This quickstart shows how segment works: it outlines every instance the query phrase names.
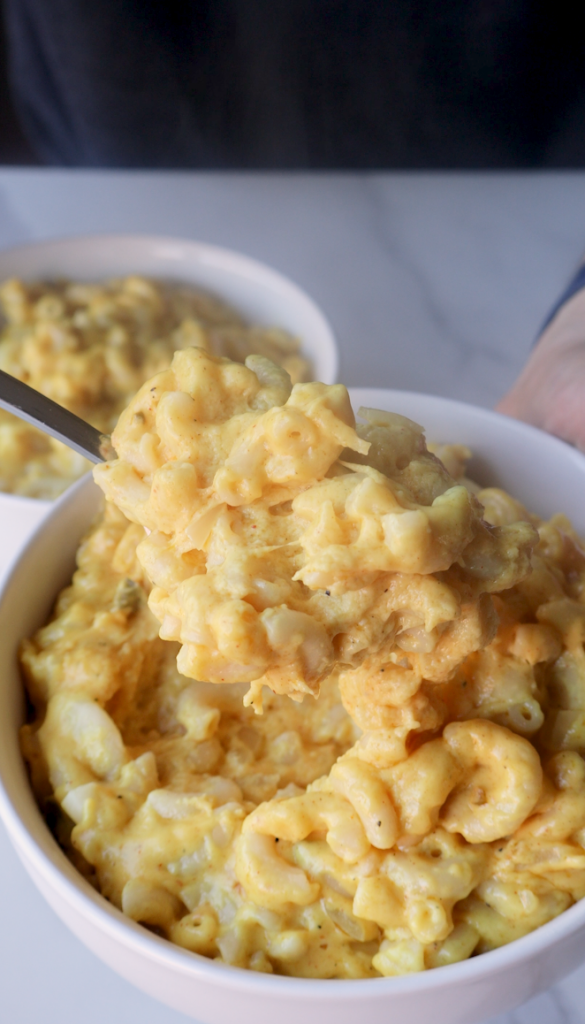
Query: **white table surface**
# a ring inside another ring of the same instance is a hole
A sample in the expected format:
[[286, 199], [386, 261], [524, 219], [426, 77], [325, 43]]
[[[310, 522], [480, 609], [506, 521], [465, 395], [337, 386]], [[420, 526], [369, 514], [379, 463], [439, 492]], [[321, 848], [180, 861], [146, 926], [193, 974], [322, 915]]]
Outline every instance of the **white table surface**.
[[[270, 263], [302, 285], [322, 307], [337, 334], [341, 352], [341, 378], [346, 384], [383, 386], [435, 393], [490, 407], [507, 388], [524, 361], [543, 318], [585, 251], [585, 174], [486, 174], [270, 175], [0, 170], [0, 247], [52, 237], [95, 232], [143, 232], [187, 237], [233, 248]], [[188, 1019], [142, 995], [100, 963], [73, 938], [39, 896], [19, 864], [0, 825], [0, 1019], [11, 1024], [104, 1024], [177, 1024]], [[585, 966], [560, 985], [512, 1013], [493, 1018], [490, 1024], [585, 1024]]]

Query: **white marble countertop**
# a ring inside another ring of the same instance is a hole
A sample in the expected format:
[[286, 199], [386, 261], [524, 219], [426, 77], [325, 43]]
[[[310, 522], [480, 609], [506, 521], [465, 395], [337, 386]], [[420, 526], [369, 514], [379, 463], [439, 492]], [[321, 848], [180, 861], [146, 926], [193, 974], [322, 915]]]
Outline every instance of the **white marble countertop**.
[[[341, 378], [346, 384], [384, 386], [436, 393], [490, 407], [507, 388], [522, 365], [541, 322], [585, 250], [585, 174], [448, 174], [306, 175], [178, 174], [28, 170], [0, 170], [0, 247], [52, 237], [95, 232], [138, 232], [182, 236], [234, 248], [272, 264], [304, 287], [322, 307], [336, 331], [341, 351]], [[55, 917], [24, 874], [0, 826], [0, 962], [2, 966], [0, 1017], [12, 1024], [60, 1024], [83, 1017], [84, 1024], [129, 1024], [176, 1024], [187, 1019], [137, 992], [89, 954]], [[585, 966], [559, 986], [512, 1013], [491, 1020], [491, 1024], [585, 1024]]]

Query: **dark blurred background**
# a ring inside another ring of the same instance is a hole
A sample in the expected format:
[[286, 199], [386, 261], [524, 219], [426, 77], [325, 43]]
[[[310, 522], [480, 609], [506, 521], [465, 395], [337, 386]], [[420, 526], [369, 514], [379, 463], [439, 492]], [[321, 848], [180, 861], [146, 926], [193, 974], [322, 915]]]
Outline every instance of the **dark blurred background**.
[[[9, 164], [26, 165], [38, 162], [22, 131], [13, 103], [8, 84], [6, 44], [4, 18], [0, 16], [0, 164], [5, 165]], [[0, 0], [0, 15], [3, 4]]]
[[89, 0], [0, 0], [4, 15], [0, 40], [0, 163], [68, 166], [250, 168], [267, 169], [576, 168], [585, 166], [585, 46], [580, 5], [555, 0], [375, 0]]

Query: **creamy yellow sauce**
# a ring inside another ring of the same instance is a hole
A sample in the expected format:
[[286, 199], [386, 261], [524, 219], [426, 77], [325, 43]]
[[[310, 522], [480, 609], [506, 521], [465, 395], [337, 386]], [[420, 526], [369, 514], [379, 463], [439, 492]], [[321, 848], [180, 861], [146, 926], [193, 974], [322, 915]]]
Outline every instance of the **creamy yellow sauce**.
[[344, 388], [310, 384], [292, 386], [283, 371], [256, 356], [237, 366], [196, 349], [175, 354], [172, 366], [143, 386], [120, 419], [113, 438], [119, 459], [95, 471], [108, 499], [105, 513], [82, 544], [72, 585], [60, 596], [52, 620], [23, 646], [22, 662], [34, 714], [21, 736], [35, 791], [72, 861], [126, 914], [189, 950], [249, 969], [308, 977], [362, 978], [422, 971], [500, 946], [539, 927], [585, 894], [585, 555], [569, 523], [561, 515], [543, 523], [501, 490], [477, 488], [464, 477], [468, 450], [456, 445], [427, 452], [422, 428], [401, 416], [364, 409], [357, 426]]

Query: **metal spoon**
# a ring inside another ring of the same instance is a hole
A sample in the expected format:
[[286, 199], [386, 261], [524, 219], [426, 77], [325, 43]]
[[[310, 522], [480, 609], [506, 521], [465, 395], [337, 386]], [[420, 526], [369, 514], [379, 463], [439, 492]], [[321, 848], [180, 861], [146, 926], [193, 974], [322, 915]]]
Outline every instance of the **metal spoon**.
[[101, 433], [85, 421], [34, 389], [0, 369], [0, 407], [10, 412], [60, 441], [94, 463], [101, 463], [116, 457], [109, 436]]

